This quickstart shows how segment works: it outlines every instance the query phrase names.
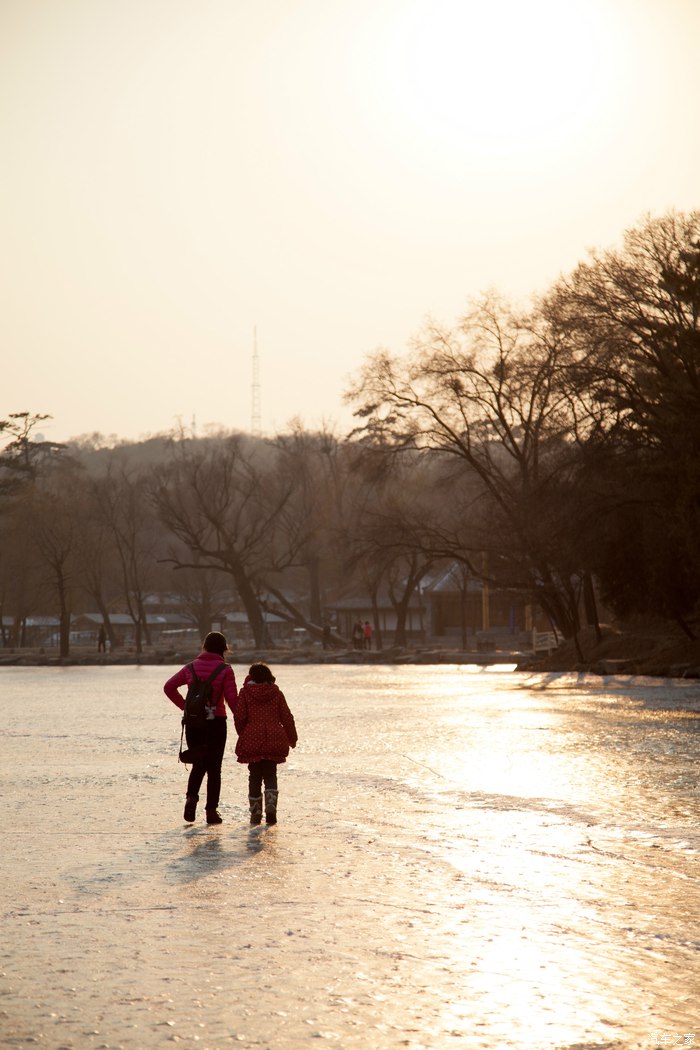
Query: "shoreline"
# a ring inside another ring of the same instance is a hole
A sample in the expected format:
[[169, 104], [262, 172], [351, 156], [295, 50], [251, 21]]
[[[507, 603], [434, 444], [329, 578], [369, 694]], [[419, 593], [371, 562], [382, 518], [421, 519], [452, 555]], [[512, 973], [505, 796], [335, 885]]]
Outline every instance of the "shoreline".
[[[260, 649], [230, 650], [227, 661], [234, 666], [244, 666], [260, 660], [270, 664], [339, 664], [356, 665], [379, 664], [432, 664], [455, 663], [486, 666], [496, 664], [517, 664], [519, 669], [531, 656], [522, 652], [494, 651], [488, 653], [443, 649], [406, 650], [391, 648], [372, 652], [349, 650], [283, 649]], [[181, 651], [118, 652], [107, 654], [76, 652], [62, 658], [56, 652], [6, 651], [0, 650], [0, 669], [4, 666], [120, 666], [143, 665], [182, 665], [191, 661], [196, 654], [193, 650]]]
[[[440, 647], [406, 648], [388, 647], [380, 651], [359, 651], [351, 649], [323, 650], [314, 646], [299, 648], [256, 650], [252, 648], [231, 649], [228, 661], [236, 667], [249, 665], [258, 659], [273, 665], [436, 665], [453, 664], [486, 667], [501, 666], [505, 669], [536, 673], [586, 673], [604, 676], [616, 675], [700, 679], [700, 642], [663, 633], [644, 630], [635, 632], [607, 631], [600, 643], [581, 635], [580, 644], [586, 658], [582, 662], [572, 641], [565, 642], [549, 655], [513, 650], [473, 651]], [[38, 649], [0, 650], [0, 671], [4, 667], [132, 666], [183, 665], [197, 655], [191, 650], [150, 650], [141, 654], [128, 650], [104, 654], [77, 648], [67, 657], [60, 657], [55, 650], [43, 651]]]

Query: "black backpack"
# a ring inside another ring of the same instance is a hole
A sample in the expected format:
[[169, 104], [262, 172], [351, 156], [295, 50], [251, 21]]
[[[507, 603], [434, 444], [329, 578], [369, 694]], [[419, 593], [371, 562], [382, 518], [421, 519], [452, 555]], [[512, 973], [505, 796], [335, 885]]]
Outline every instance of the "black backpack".
[[214, 717], [213, 691], [213, 682], [220, 672], [226, 668], [227, 663], [221, 663], [210, 675], [207, 679], [201, 680], [197, 677], [193, 664], [188, 665], [192, 678], [186, 695], [182, 722], [183, 726], [200, 726], [205, 724], [207, 720]]

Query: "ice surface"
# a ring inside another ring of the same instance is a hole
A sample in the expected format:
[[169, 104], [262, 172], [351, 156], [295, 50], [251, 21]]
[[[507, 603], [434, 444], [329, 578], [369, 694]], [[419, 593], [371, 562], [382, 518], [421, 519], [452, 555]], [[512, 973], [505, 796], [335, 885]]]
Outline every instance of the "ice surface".
[[160, 691], [170, 667], [8, 668], [0, 669], [0, 699], [5, 725], [2, 767], [2, 906], [0, 1046], [57, 1048], [258, 1047], [285, 1050], [326, 1045], [338, 1048], [629, 1048], [700, 1044], [699, 822], [700, 686], [696, 683], [465, 672], [460, 667], [307, 666], [276, 669], [298, 725], [300, 745], [280, 771], [279, 825], [248, 827], [246, 768], [235, 763], [233, 722], [225, 761], [221, 827], [182, 823], [186, 771], [176, 762], [180, 716]]

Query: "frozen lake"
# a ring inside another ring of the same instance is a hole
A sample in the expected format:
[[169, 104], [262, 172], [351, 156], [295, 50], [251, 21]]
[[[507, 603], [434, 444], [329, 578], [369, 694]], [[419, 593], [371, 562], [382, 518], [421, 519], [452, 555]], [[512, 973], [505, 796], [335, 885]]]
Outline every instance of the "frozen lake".
[[279, 825], [250, 829], [247, 814], [247, 769], [235, 763], [232, 721], [224, 767], [221, 827], [182, 823], [186, 771], [176, 762], [180, 715], [160, 691], [172, 667], [2, 668], [0, 675], [5, 745], [2, 766], [2, 938], [0, 944], [0, 1047], [147, 1048], [176, 1044], [206, 1050], [232, 1046], [295, 1050], [299, 1047], [576, 1050], [700, 1045], [700, 789], [700, 683], [469, 671], [456, 666], [306, 666], [274, 668], [297, 721], [300, 744], [280, 773]]

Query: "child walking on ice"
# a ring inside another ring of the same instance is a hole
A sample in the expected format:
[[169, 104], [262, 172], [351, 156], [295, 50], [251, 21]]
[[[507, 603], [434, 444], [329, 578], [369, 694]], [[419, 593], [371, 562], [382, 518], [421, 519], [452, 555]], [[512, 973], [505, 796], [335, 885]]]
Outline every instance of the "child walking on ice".
[[296, 747], [297, 735], [294, 719], [283, 694], [276, 684], [270, 669], [265, 663], [256, 662], [251, 667], [239, 694], [234, 714], [234, 724], [239, 735], [235, 750], [238, 763], [248, 763], [250, 820], [251, 825], [259, 825], [262, 820], [263, 807], [262, 788], [264, 782], [266, 823], [270, 825], [277, 823], [277, 765], [285, 761], [290, 749]]

